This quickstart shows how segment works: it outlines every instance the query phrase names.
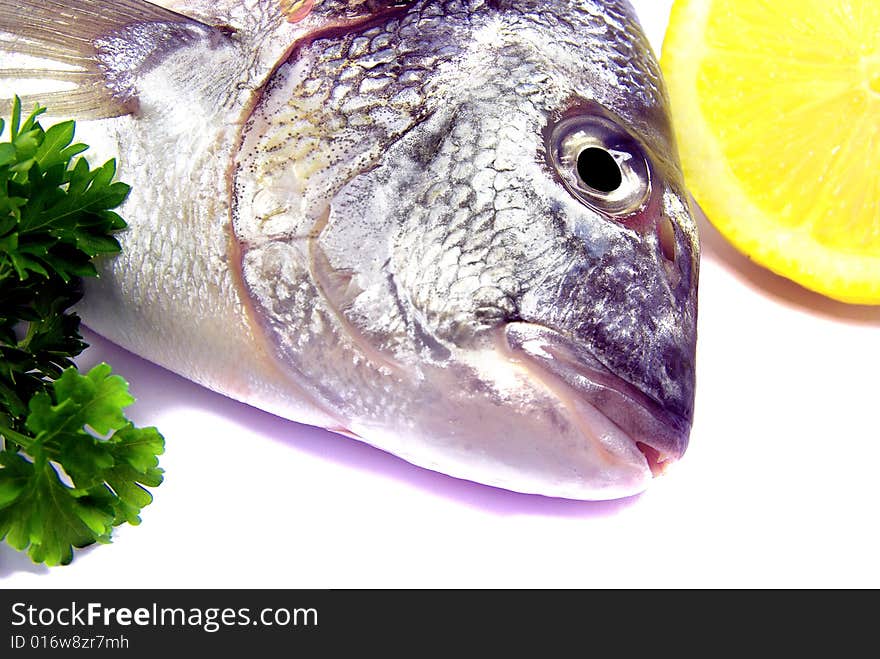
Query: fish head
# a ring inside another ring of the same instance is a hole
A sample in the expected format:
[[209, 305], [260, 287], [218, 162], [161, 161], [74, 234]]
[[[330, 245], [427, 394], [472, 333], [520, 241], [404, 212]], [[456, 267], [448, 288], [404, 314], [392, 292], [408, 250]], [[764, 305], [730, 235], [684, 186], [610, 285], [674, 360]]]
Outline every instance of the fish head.
[[[396, 96], [405, 92], [419, 98], [419, 113], [409, 113], [409, 123], [327, 194], [318, 237], [309, 244], [310, 273], [346, 335], [380, 376], [359, 376], [358, 391], [327, 393], [346, 414], [355, 433], [416, 463], [470, 479], [522, 491], [584, 499], [614, 498], [641, 492], [657, 472], [684, 455], [693, 415], [698, 244], [667, 112], [668, 102], [657, 64], [627, 2], [493, 3], [430, 23], [436, 30], [421, 40], [444, 54], [420, 85], [385, 98], [384, 111], [393, 111]], [[384, 392], [366, 403], [363, 387]]]

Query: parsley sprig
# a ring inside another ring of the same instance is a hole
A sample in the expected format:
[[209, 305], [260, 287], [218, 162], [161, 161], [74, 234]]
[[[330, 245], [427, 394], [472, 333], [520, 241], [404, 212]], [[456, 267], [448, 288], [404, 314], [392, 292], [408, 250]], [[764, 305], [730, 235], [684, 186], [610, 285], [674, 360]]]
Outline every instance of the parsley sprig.
[[[113, 160], [93, 170], [81, 155], [88, 147], [74, 141], [75, 123], [69, 120], [44, 130], [38, 120], [46, 108], [38, 107], [22, 121], [21, 103], [14, 99], [8, 142], [0, 142], [0, 537], [18, 550], [27, 550], [34, 561], [53, 565], [70, 563], [74, 549], [98, 542], [109, 543], [113, 527], [126, 522], [138, 524], [140, 510], [152, 501], [146, 487], [156, 487], [163, 480], [157, 457], [164, 450], [164, 440], [155, 428], [138, 429], [126, 419], [123, 410], [133, 402], [127, 383], [103, 363], [82, 376], [71, 360], [87, 347], [79, 332], [80, 318], [69, 309], [81, 298], [80, 278], [97, 275], [93, 259], [118, 253], [121, 247], [113, 235], [127, 225], [113, 210], [126, 199], [130, 186], [113, 180], [117, 169]], [[6, 123], [0, 118], [0, 140], [5, 135]]]

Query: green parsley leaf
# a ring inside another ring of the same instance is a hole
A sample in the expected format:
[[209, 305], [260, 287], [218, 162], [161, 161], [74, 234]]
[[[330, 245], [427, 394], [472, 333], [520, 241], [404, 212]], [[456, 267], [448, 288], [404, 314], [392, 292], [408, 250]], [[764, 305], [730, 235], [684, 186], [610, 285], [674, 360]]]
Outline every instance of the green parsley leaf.
[[0, 426], [0, 434], [22, 448], [16, 452], [5, 450], [0, 453], [0, 535], [16, 549], [27, 550], [34, 561], [54, 565], [70, 563], [74, 549], [96, 542], [109, 543], [113, 526], [125, 523], [138, 524], [140, 511], [153, 500], [146, 488], [158, 486], [163, 479], [157, 456], [164, 452], [164, 440], [155, 428], [136, 429], [124, 416], [123, 409], [133, 402], [127, 383], [105, 364], [100, 364], [83, 376], [70, 367], [53, 384], [51, 393], [41, 392], [31, 399], [26, 423], [27, 435]]

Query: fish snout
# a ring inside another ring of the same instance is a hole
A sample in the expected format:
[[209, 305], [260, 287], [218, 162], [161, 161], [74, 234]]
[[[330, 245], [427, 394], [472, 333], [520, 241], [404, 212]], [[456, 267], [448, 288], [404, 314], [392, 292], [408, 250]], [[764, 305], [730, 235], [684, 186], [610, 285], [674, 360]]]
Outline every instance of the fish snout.
[[[615, 425], [641, 453], [655, 476], [662, 472], [665, 467], [681, 458], [687, 448], [691, 424], [691, 416], [687, 411], [683, 414], [681, 401], [658, 401], [630, 382], [616, 374], [585, 346], [557, 331], [534, 323], [516, 322], [507, 324], [502, 330], [502, 349], [506, 350], [509, 358], [519, 363], [537, 380], [552, 391], [571, 416], [579, 418], [589, 425], [589, 415], [585, 416], [582, 411], [585, 405]], [[595, 436], [588, 428], [588, 435]], [[683, 406], [688, 411], [693, 407]]]

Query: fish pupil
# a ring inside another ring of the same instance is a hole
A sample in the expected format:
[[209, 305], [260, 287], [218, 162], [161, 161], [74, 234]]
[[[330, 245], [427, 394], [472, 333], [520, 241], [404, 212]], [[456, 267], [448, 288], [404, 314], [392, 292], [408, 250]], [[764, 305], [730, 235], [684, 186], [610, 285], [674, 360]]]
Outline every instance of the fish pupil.
[[599, 147], [590, 147], [581, 152], [578, 158], [577, 167], [578, 175], [584, 184], [602, 193], [612, 193], [622, 185], [623, 175], [617, 162], [609, 152]]

